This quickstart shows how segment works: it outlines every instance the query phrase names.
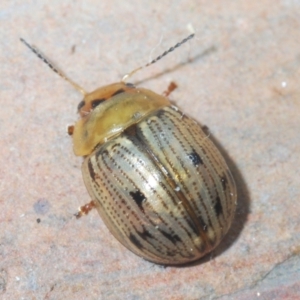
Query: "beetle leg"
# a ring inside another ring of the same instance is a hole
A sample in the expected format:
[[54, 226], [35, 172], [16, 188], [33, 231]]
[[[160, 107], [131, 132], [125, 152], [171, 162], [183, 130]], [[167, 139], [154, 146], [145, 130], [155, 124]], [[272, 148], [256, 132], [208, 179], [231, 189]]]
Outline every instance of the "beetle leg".
[[75, 217], [78, 219], [83, 216], [88, 214], [94, 207], [95, 209], [95, 203], [96, 202], [92, 201], [88, 203], [80, 207], [79, 206], [79, 210], [75, 215]]
[[210, 130], [208, 126], [205, 125], [201, 126], [201, 127], [203, 131], [207, 136], [208, 138], [210, 135]]
[[175, 82], [171, 81], [166, 91], [163, 92], [163, 95], [167, 97], [169, 96], [171, 92], [175, 90], [178, 86]]
[[74, 129], [74, 125], [70, 125], [67, 127], [67, 131], [68, 135], [71, 135], [69, 136], [73, 135]]

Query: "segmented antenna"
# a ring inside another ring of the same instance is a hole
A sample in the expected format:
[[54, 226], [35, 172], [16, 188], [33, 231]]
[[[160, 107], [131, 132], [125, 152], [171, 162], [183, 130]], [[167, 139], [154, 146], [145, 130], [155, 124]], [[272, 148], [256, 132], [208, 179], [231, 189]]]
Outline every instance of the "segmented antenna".
[[128, 74], [127, 74], [123, 77], [122, 82], [124, 82], [135, 73], [142, 69], [147, 67], [155, 63], [159, 60], [161, 59], [168, 54], [173, 51], [177, 48], [181, 46], [181, 45], [185, 43], [189, 40], [191, 39], [195, 36], [194, 32], [193, 34], [191, 34], [180, 42], [175, 45], [167, 50], [163, 53], [154, 59], [150, 62], [143, 66], [139, 67], [136, 69], [135, 69]]
[[69, 78], [61, 71], [52, 64], [37, 48], [29, 44], [22, 38], [20, 38], [20, 41], [23, 43], [34, 53], [45, 63], [56, 73], [61, 77], [68, 82], [76, 89], [82, 94], [85, 96], [87, 93], [83, 88]]

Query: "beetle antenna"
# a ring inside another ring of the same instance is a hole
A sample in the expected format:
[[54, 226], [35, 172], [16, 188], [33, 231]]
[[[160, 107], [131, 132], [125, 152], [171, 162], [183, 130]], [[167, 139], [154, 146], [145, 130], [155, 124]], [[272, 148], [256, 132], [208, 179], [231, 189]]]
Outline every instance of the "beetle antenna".
[[77, 90], [82, 94], [85, 96], [87, 93], [85, 90], [76, 83], [69, 78], [60, 70], [51, 63], [50, 60], [45, 57], [36, 47], [31, 45], [28, 43], [22, 38], [20, 38], [20, 41], [23, 43], [34, 53], [45, 63], [56, 73], [61, 77], [68, 82]]
[[137, 68], [132, 71], [124, 76], [122, 79], [122, 82], [125, 82], [127, 79], [140, 70], [149, 66], [155, 63], [159, 60], [161, 59], [168, 54], [173, 51], [177, 48], [181, 46], [181, 45], [185, 43], [189, 40], [193, 38], [195, 35], [195, 33], [193, 33], [191, 34], [180, 42], [175, 45], [167, 50], [163, 53], [154, 59], [150, 62], [143, 66]]

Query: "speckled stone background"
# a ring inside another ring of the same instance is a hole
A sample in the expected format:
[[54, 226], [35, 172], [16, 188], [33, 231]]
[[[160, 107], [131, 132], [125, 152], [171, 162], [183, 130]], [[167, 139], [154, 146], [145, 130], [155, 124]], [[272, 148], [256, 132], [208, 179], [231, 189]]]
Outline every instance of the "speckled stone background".
[[[300, 0], [241, 0], [123, 1], [119, 0], [103, 1], [5, 1], [0, 2], [0, 105], [0, 206], [0, 299], [142, 299], [236, 299], [241, 300], [264, 299], [300, 299]], [[112, 237], [95, 211], [77, 221], [73, 216], [79, 206], [90, 200], [82, 180], [80, 167], [82, 159], [73, 156], [71, 139], [66, 135], [66, 127], [77, 119], [76, 108], [82, 97], [70, 85], [56, 75], [18, 40], [22, 37], [37, 46], [74, 80], [90, 91], [102, 85], [117, 81], [126, 73], [159, 54], [188, 35], [191, 25], [196, 30], [196, 38], [160, 62], [134, 76], [132, 80], [159, 93], [163, 92], [172, 80], [180, 87], [170, 95], [180, 108], [200, 122], [208, 126], [212, 136], [224, 154], [232, 170], [238, 186], [239, 201], [235, 221], [223, 243], [210, 255], [194, 265], [186, 267], [161, 267], [145, 261], [128, 251]]]

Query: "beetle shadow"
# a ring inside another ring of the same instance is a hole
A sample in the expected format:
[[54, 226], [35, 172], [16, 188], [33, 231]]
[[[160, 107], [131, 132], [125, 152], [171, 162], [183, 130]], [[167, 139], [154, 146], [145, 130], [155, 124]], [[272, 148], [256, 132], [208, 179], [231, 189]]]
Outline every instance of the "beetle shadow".
[[170, 68], [165, 69], [161, 72], [155, 74], [151, 76], [136, 82], [135, 85], [137, 86], [143, 84], [143, 83], [153, 79], [156, 79], [166, 74], [171, 73], [181, 68], [186, 65], [193, 63], [196, 61], [201, 59], [211, 54], [212, 53], [217, 51], [217, 47], [213, 45], [200, 53], [192, 57], [190, 57], [184, 62], [179, 63]]
[[250, 212], [250, 202], [251, 204], [248, 188], [243, 176], [241, 172], [237, 166], [221, 144], [210, 132], [209, 137], [216, 146], [222, 155], [226, 162], [231, 172], [236, 184], [237, 192], [237, 205], [234, 219], [229, 230], [218, 246], [214, 250], [207, 254], [203, 257], [193, 262], [178, 266], [174, 265], [168, 267], [173, 267], [182, 268], [200, 265], [207, 262], [212, 260], [220, 255], [228, 249], [232, 247], [241, 234], [245, 226], [248, 216]]

